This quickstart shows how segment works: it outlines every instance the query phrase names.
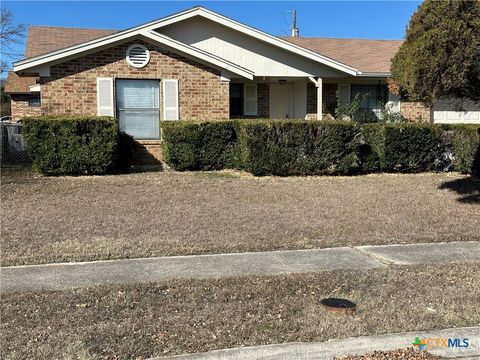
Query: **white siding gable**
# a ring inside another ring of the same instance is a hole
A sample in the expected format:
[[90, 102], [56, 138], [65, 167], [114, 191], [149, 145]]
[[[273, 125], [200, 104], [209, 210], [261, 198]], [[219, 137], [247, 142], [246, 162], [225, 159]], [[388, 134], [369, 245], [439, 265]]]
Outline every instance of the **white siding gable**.
[[157, 31], [170, 37], [208, 52], [255, 72], [255, 76], [269, 76], [302, 77], [310, 76], [333, 77], [345, 76], [344, 74], [327, 66], [280, 48], [273, 46], [255, 38], [216, 23], [210, 20], [200, 17], [195, 17], [158, 29]]

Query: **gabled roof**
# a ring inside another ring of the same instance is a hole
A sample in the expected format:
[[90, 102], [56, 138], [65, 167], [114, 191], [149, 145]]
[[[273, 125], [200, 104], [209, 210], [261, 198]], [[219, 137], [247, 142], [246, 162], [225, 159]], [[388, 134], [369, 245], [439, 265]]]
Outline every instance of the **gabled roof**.
[[[59, 62], [63, 59], [78, 55], [94, 49], [103, 47], [143, 35], [150, 37], [155, 29], [196, 16], [201, 16], [254, 37], [260, 40], [318, 62], [344, 72], [351, 75], [357, 75], [357, 70], [336, 60], [317, 53], [261, 31], [245, 25], [201, 7], [197, 7], [175, 14], [132, 28], [110, 34], [105, 36], [72, 46], [22, 60], [15, 63], [13, 68], [16, 72], [33, 68], [55, 62]], [[242, 68], [234, 64], [228, 63], [226, 69], [251, 79], [252, 76], [247, 69]], [[163, 35], [155, 40], [159, 42], [169, 40], [175, 41]], [[182, 50], [188, 45], [177, 42], [176, 46]], [[190, 54], [199, 49], [190, 46]], [[216, 58], [214, 63], [222, 62], [222, 58]], [[208, 57], [209, 53], [202, 53], [203, 57]]]
[[31, 71], [55, 63], [62, 62], [62, 60], [70, 59], [99, 49], [118, 44], [137, 38], [143, 38], [172, 49], [177, 52], [194, 58], [249, 79], [253, 79], [253, 72], [219, 57], [189, 45], [185, 44], [153, 31], [153, 27], [157, 27], [160, 20], [156, 21], [121, 31], [88, 41], [50, 52], [21, 60], [14, 63], [14, 72]]
[[398, 50], [403, 41], [401, 40], [374, 40], [364, 39], [322, 38], [296, 37], [281, 37], [282, 39], [324, 55], [335, 59], [351, 66], [357, 69], [363, 73], [389, 73], [392, 59]]
[[30, 87], [36, 84], [37, 77], [21, 77], [16, 74], [12, 71], [8, 72], [7, 80], [5, 86], [5, 90], [4, 88], [5, 93], [14, 94], [26, 94], [31, 93]]
[[318, 62], [354, 76], [385, 76], [389, 74], [390, 62], [402, 41], [392, 40], [327, 39], [317, 38], [304, 38], [276, 37], [201, 7], [195, 7], [157, 20], [122, 31], [110, 30], [64, 28], [46, 27], [30, 27], [25, 52], [26, 59], [14, 63], [14, 71], [21, 71], [61, 61], [100, 48], [113, 45], [132, 38], [141, 37], [173, 48], [194, 57], [198, 58], [232, 72], [251, 79], [255, 73], [219, 57], [161, 34], [154, 30], [196, 16], [203, 17], [283, 49]]

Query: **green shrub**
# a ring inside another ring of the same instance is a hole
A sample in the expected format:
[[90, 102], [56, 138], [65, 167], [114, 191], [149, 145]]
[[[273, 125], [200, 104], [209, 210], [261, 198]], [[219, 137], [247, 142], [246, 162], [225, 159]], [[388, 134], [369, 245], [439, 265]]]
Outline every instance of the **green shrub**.
[[447, 145], [443, 135], [444, 131], [441, 126], [425, 124], [408, 124], [404, 123], [394, 124], [380, 124], [367, 124], [363, 126], [363, 132], [368, 143], [378, 158], [380, 167], [382, 171], [391, 172], [415, 172], [437, 170], [441, 170], [445, 167], [444, 160], [448, 145]]
[[237, 141], [237, 135], [234, 121], [201, 122], [187, 121], [166, 121], [162, 123], [162, 133], [164, 161], [176, 170], [182, 171], [189, 170], [215, 170], [227, 168], [234, 168], [238, 166]]
[[78, 116], [40, 116], [23, 119], [24, 126], [22, 131], [27, 145], [27, 149], [34, 168], [44, 174], [49, 175], [57, 175], [104, 174], [114, 168], [118, 135], [118, 126], [115, 119], [108, 117]]
[[239, 157], [245, 169], [256, 175], [278, 175], [283, 176], [292, 175], [335, 174], [350, 174], [356, 172], [360, 169], [360, 164], [358, 154], [359, 127], [352, 122], [327, 121], [261, 120], [263, 121], [239, 121], [240, 137], [240, 144]]
[[451, 125], [447, 128], [453, 132], [453, 142], [452, 140], [454, 163], [454, 169], [459, 172], [471, 174], [480, 175], [480, 127], [477, 125]]

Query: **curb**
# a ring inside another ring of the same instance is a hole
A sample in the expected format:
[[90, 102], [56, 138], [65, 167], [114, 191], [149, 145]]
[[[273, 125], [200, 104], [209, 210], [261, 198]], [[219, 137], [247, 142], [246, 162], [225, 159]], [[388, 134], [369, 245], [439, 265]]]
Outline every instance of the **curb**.
[[315, 343], [293, 343], [224, 349], [204, 353], [152, 358], [148, 360], [252, 360], [330, 360], [336, 357], [351, 355], [362, 355], [376, 351], [388, 351], [412, 347], [412, 343], [417, 336], [422, 339], [435, 338], [449, 338], [462, 340], [467, 337], [469, 341], [469, 347], [452, 347], [432, 349], [427, 350], [431, 354], [452, 359], [480, 359], [480, 327], [465, 327], [428, 331], [410, 332], [338, 339]]

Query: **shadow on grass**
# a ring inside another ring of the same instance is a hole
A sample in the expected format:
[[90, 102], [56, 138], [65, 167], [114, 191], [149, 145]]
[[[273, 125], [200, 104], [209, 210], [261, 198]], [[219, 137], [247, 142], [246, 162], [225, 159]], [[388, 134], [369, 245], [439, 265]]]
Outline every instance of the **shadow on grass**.
[[456, 179], [451, 181], [447, 181], [443, 183], [439, 186], [439, 189], [447, 189], [455, 192], [461, 196], [457, 200], [462, 203], [473, 204], [480, 204], [480, 178], [472, 176], [464, 178]]

